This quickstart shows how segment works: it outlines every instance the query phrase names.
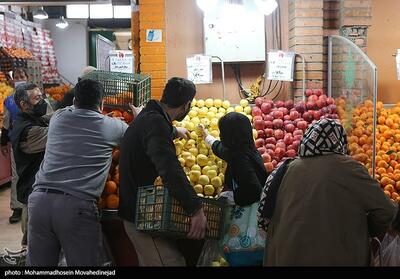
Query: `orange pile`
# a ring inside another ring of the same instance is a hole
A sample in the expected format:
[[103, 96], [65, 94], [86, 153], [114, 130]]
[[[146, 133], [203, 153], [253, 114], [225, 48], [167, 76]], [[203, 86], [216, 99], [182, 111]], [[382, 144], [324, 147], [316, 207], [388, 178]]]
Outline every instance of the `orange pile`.
[[104, 104], [109, 105], [117, 105], [121, 106], [126, 105], [133, 102], [133, 98], [134, 94], [129, 92], [122, 92], [124, 93], [120, 93], [113, 95], [106, 96], [104, 99]]
[[377, 152], [376, 161], [376, 178], [380, 181], [381, 185], [385, 192], [385, 194], [393, 200], [400, 201], [400, 129], [399, 125], [400, 121], [400, 103], [393, 108], [389, 109], [381, 108], [378, 112], [377, 126], [376, 145]]
[[[378, 117], [377, 121], [376, 142], [376, 178], [380, 183], [382, 188], [387, 196], [393, 200], [400, 201], [400, 129], [399, 125], [400, 121], [400, 103], [391, 109], [385, 109], [382, 102], [377, 102], [377, 113]], [[365, 165], [372, 175], [373, 129], [373, 101], [367, 100], [361, 105], [351, 110], [346, 106], [347, 102], [342, 98], [337, 99], [338, 113], [342, 122], [345, 127], [348, 134], [349, 150], [351, 155], [358, 161]]]
[[102, 113], [111, 117], [114, 117], [122, 119], [128, 124], [133, 121], [134, 117], [133, 116], [130, 112], [119, 109], [114, 109], [114, 110], [107, 108], [105, 108]]
[[8, 56], [13, 58], [26, 59], [33, 59], [33, 56], [31, 52], [22, 48], [11, 48], [3, 47], [1, 50], [1, 55], [4, 56]]
[[98, 203], [98, 207], [101, 209], [107, 208], [110, 209], [118, 209], [119, 205], [119, 153], [119, 149], [115, 149], [112, 154], [112, 164], [105, 184], [103, 192]]
[[51, 96], [54, 100], [59, 101], [61, 101], [66, 93], [71, 89], [70, 86], [66, 85], [60, 85], [62, 86], [54, 87], [53, 87], [45, 89], [45, 93]]

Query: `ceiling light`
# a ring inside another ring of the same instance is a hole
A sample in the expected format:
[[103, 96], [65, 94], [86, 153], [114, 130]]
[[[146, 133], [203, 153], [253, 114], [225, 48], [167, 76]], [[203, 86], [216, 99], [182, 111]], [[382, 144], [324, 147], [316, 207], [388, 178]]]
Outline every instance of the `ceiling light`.
[[78, 4], [74, 5], [67, 5], [66, 14], [68, 19], [69, 18], [80, 18], [84, 19], [89, 18], [89, 5], [85, 4]]
[[273, 13], [278, 7], [278, 2], [277, 4], [276, 0], [255, 0], [255, 4], [257, 5], [261, 12], [265, 14], [265, 15], [269, 15]]
[[216, 7], [218, 0], [196, 0], [197, 5], [203, 12], [207, 12], [211, 10]]
[[35, 11], [33, 17], [37, 19], [48, 19], [48, 15], [46, 11], [45, 12], [42, 6], [41, 8]]
[[68, 27], [69, 24], [68, 23], [64, 18], [64, 16], [62, 16], [60, 20], [56, 23], [56, 27], [61, 28], [59, 29], [64, 29]]

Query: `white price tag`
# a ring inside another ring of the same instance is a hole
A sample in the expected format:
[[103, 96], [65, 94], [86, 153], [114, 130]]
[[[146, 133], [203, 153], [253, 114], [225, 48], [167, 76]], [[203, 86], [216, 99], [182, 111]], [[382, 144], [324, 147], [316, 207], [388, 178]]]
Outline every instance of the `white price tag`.
[[134, 62], [133, 55], [131, 51], [123, 51], [117, 50], [119, 51], [110, 51], [110, 71], [113, 72], [130, 73], [134, 73]]
[[187, 57], [186, 61], [187, 67], [187, 75], [189, 80], [196, 84], [207, 84], [212, 83], [212, 57], [210, 56], [198, 55], [193, 55], [195, 56]]
[[268, 79], [270, 80], [289, 81], [293, 81], [294, 68], [295, 54], [294, 52], [272, 51], [268, 53]]

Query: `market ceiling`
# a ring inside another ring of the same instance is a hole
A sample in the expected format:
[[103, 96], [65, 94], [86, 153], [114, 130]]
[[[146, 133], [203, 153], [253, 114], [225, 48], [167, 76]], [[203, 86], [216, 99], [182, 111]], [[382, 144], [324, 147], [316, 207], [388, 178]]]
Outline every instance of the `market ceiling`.
[[29, 1], [23, 0], [18, 0], [14, 1], [1, 1], [0, 4], [5, 5], [19, 5], [40, 6], [51, 6], [58, 5], [79, 4], [97, 4], [108, 3], [112, 2], [114, 6], [115, 5], [130, 5], [130, 0], [111, 0], [113, 1], [107, 0], [57, 0], [45, 1], [33, 0]]

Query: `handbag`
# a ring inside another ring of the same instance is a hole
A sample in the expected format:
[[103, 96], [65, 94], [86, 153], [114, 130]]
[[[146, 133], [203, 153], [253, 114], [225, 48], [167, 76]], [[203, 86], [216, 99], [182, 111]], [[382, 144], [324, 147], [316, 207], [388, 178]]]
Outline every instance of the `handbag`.
[[230, 266], [262, 266], [264, 254], [265, 242], [265, 236], [261, 235], [257, 223], [257, 217], [258, 201], [249, 206], [243, 207], [235, 205], [230, 207], [226, 212], [225, 219], [224, 234], [221, 245], [222, 245], [224, 255]]

